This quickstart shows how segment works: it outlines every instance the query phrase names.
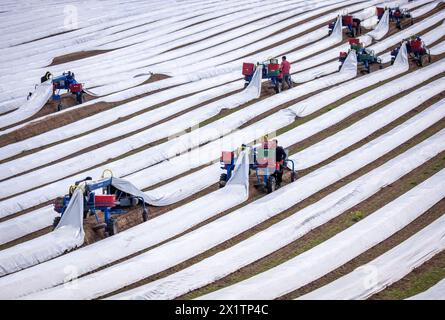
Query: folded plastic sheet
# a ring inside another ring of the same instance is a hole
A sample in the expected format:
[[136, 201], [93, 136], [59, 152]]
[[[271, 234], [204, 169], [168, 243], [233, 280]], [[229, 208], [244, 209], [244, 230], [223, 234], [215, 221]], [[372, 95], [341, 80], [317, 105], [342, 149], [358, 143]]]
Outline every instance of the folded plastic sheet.
[[316, 280], [339, 267], [383, 241], [412, 222], [445, 196], [445, 169], [360, 221], [317, 246], [278, 266], [236, 284], [203, 296], [202, 299], [272, 299], [282, 296]]
[[51, 79], [45, 82], [38, 85], [30, 98], [18, 109], [12, 112], [2, 116], [0, 116], [0, 128], [6, 127], [27, 119], [37, 113], [48, 101], [52, 94], [52, 86]]
[[[76, 277], [116, 261], [117, 256], [121, 258], [166, 240], [229, 208], [247, 200], [249, 185], [248, 177], [249, 171], [249, 158], [247, 152], [241, 152], [237, 159], [235, 171], [224, 188], [200, 198], [169, 212], [123, 232], [65, 255], [16, 274], [0, 278], [0, 286], [3, 290], [10, 285], [15, 288], [13, 292], [1, 291], [0, 296], [9, 299], [62, 283], [69, 280], [63, 270], [65, 266], [70, 265], [75, 266], [77, 271]], [[24, 285], [19, 288], [13, 285], [17, 280]], [[51, 274], [51, 277], [34, 276], [37, 274]], [[26, 275], [30, 275], [29, 281], [22, 282]]]
[[[326, 285], [299, 298], [305, 300], [359, 300], [366, 299], [379, 292], [399, 280], [443, 250], [445, 249], [445, 215], [439, 218], [423, 229], [403, 242], [372, 261], [355, 269], [354, 271]], [[442, 180], [445, 175], [442, 173]]]
[[367, 34], [373, 38], [373, 39], [378, 40], [382, 39], [388, 32], [389, 30], [389, 10], [385, 10], [385, 12], [379, 23], [376, 28], [372, 31]]
[[445, 149], [445, 141], [441, 140], [445, 135], [429, 138], [422, 143], [339, 189], [313, 204], [296, 212], [291, 216], [239, 243], [225, 250], [184, 269], [166, 277], [109, 298], [112, 299], [173, 299], [218, 280], [274, 252], [295, 241], [312, 230], [338, 216], [371, 196], [387, 185], [392, 183], [423, 163], [427, 161]]
[[0, 277], [24, 269], [53, 258], [82, 245], [84, 241], [83, 218], [83, 208], [84, 202], [82, 190], [77, 189], [74, 193], [66, 210], [59, 223], [53, 232], [31, 240], [22, 243], [4, 250], [0, 251]]
[[444, 279], [426, 291], [409, 298], [408, 300], [445, 300], [445, 279]]

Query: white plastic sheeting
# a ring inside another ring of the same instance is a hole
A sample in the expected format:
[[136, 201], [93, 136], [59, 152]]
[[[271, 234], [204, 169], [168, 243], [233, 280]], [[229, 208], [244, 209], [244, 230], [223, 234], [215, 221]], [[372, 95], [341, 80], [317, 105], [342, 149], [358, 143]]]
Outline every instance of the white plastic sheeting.
[[310, 231], [336, 217], [374, 194], [388, 184], [392, 183], [418, 166], [427, 161], [445, 149], [445, 141], [441, 140], [445, 135], [429, 138], [421, 144], [409, 150], [325, 197], [317, 202], [303, 209], [296, 212], [291, 216], [277, 223], [271, 227], [225, 250], [171, 275], [142, 286], [111, 297], [113, 299], [174, 299], [188, 292], [213, 282], [224, 277], [249, 264], [276, 251], [301, 237]]
[[[301, 299], [318, 300], [358, 300], [366, 299], [381, 291], [390, 285], [401, 279], [413, 270], [421, 265], [430, 259], [435, 255], [445, 249], [445, 214], [411, 237], [372, 261], [355, 269], [354, 271], [326, 285], [299, 298]], [[442, 173], [442, 180], [445, 176]]]
[[[233, 51], [233, 47], [239, 47], [236, 51], [237, 55], [234, 57], [235, 52], [230, 53], [230, 58], [225, 57], [228, 55], [220, 55], [218, 58], [219, 64], [227, 62], [246, 55], [253, 51], [257, 51], [264, 47], [280, 41], [277, 37], [281, 37], [286, 33], [280, 33], [270, 37], [269, 35], [291, 24], [304, 20], [305, 15], [301, 15], [301, 17], [296, 17], [289, 19], [285, 19], [279, 23], [273, 23], [262, 30], [259, 30], [253, 33], [247, 35], [242, 38], [234, 39], [237, 43], [222, 43], [225, 41], [218, 42], [223, 44], [216, 46], [216, 44], [206, 52], [198, 50], [195, 54], [186, 59], [186, 64], [189, 65], [193, 63], [193, 68], [189, 68], [189, 71], [194, 73], [185, 78], [188, 79], [196, 79], [196, 71], [201, 69], [205, 66], [209, 67], [217, 64], [204, 62], [210, 57], [218, 54], [217, 50], [222, 50], [226, 52]], [[116, 83], [121, 82], [120, 86], [123, 86], [122, 76], [118, 74], [117, 69], [124, 73], [128, 74], [129, 69], [134, 68], [137, 66], [141, 69], [135, 69], [133, 72], [134, 76], [140, 73], [146, 73], [150, 70], [147, 69], [147, 63], [142, 59], [132, 64], [132, 66], [126, 63], [122, 65], [122, 61], [117, 61], [118, 63], [113, 64], [104, 69], [103, 77], [108, 74], [109, 81], [116, 82]], [[96, 82], [98, 74], [97, 73], [101, 71], [96, 71], [96, 74], [91, 73], [91, 69], [86, 68], [85, 71], [80, 73], [81, 79], [83, 79], [85, 72]], [[257, 40], [261, 40], [248, 46], [256, 46], [256, 49], [248, 48], [240, 48], [241, 47], [250, 41], [258, 37]], [[180, 70], [185, 69], [180, 67], [171, 69], [164, 70], [166, 74], [172, 72], [172, 74], [178, 75]], [[327, 4], [320, 2], [321, 3], [311, 4], [313, 8], [321, 7], [322, 12], [330, 10], [322, 6]], [[158, 50], [151, 55], [155, 56], [149, 60], [156, 60], [160, 52]], [[307, 12], [307, 16], [312, 16], [317, 15], [317, 10]], [[155, 42], [158, 46], [161, 40], [164, 41], [162, 37], [157, 41], [150, 41], [151, 45]], [[201, 74], [201, 77], [209, 77], [209, 71]], [[343, 5], [351, 4], [357, 2], [356, 0], [343, 3]], [[129, 86], [133, 85], [134, 79], [129, 79]], [[120, 59], [128, 62], [128, 57], [124, 56]], [[308, 27], [306, 30], [311, 28], [312, 20], [309, 24], [305, 23]], [[299, 8], [300, 12], [304, 12], [308, 8]], [[94, 83], [87, 83], [86, 87], [91, 87]], [[211, 19], [210, 21], [206, 22], [206, 25], [214, 23]], [[196, 32], [199, 31], [200, 26], [195, 26]], [[183, 30], [184, 36], [187, 35], [188, 30]], [[189, 49], [181, 48], [177, 50], [183, 51]], [[219, 19], [228, 20], [227, 16]], [[109, 73], [112, 71], [117, 73], [114, 75]], [[139, 55], [143, 55], [145, 50], [143, 50]], [[157, 63], [152, 68], [158, 68]], [[100, 87], [94, 90], [99, 90], [103, 91]], [[342, 6], [339, 4], [333, 6], [335, 7]], [[299, 33], [296, 29], [293, 34]], [[221, 32], [225, 31], [223, 25]], [[139, 59], [137, 52], [135, 56]], [[167, 64], [172, 65], [173, 61]], [[102, 77], [105, 81], [108, 78]], [[273, 15], [271, 19], [276, 19]], [[201, 45], [199, 44], [194, 44], [193, 46]], [[197, 40], [191, 40], [192, 43]], [[181, 44], [177, 44], [176, 46], [181, 46]], [[107, 92], [101, 92], [102, 95]], [[244, 54], [239, 55], [242, 51]], [[296, 19], [293, 23], [292, 19]], [[134, 48], [130, 48], [127, 50], [131, 50]], [[176, 47], [174, 45], [171, 49]], [[329, 20], [329, 17], [325, 18]], [[305, 28], [303, 25], [301, 28]], [[76, 74], [80, 74], [77, 71]], [[285, 37], [281, 39], [282, 41]]]
[[[247, 1], [237, 5], [230, 1], [218, 6], [219, 10], [215, 10], [215, 3], [202, 3], [173, 8], [167, 8], [163, 6], [156, 10], [150, 10], [150, 13], [144, 12], [131, 19], [126, 18], [113, 21], [105, 21], [99, 26], [92, 26], [85, 30], [80, 29], [64, 35], [59, 35], [52, 39], [42, 39], [37, 42], [20, 45], [18, 49], [14, 48], [4, 49], [2, 51], [18, 70], [25, 69], [26, 59], [32, 61], [31, 65], [36, 69], [50, 64], [53, 57], [86, 50], [94, 50], [97, 45], [108, 43], [111, 50], [119, 46], [119, 40], [126, 39], [125, 48], [112, 53], [104, 54], [102, 65], [106, 67], [110, 67], [106, 60], [110, 56], [119, 56], [127, 61], [132, 53], [138, 53], [137, 49], [141, 50], [140, 46], [134, 46], [135, 43], [157, 37], [161, 40], [172, 41], [172, 36], [181, 37], [181, 32], [176, 32], [184, 28], [182, 35], [192, 34], [223, 23], [230, 19], [221, 17], [230, 13], [241, 17], [250, 14], [246, 9], [254, 9], [255, 1]], [[59, 65], [56, 69], [69, 65], [76, 67], [89, 63], [97, 70], [97, 57]], [[209, 19], [213, 19], [199, 26], [189, 27]], [[154, 43], [147, 42], [144, 46], [149, 47]], [[103, 29], [98, 32], [93, 31], [99, 28]], [[38, 51], [39, 47], [46, 49]], [[86, 30], [90, 34], [83, 34]], [[128, 56], [122, 56], [124, 52]], [[153, 2], [152, 6], [156, 6]]]
[[[382, 86], [382, 90], [375, 89], [361, 97], [357, 97], [351, 104], [347, 103], [334, 110], [295, 129], [290, 132], [279, 137], [280, 143], [286, 146], [293, 144], [332, 125], [345, 118], [352, 113], [384, 100], [426, 80], [430, 76], [443, 71], [444, 64], [439, 64], [434, 67], [430, 66], [400, 78], [400, 83], [391, 82]], [[403, 59], [403, 55], [399, 55], [393, 66], [362, 77], [360, 82], [356, 81], [348, 82], [328, 90], [322, 94], [318, 94], [298, 104], [292, 108], [301, 116], [309, 114], [330, 103], [337, 97], [341, 97], [395, 75], [407, 70], [407, 62]], [[220, 169], [218, 165], [212, 165], [190, 175], [181, 178], [154, 190], [150, 190], [150, 194], [155, 197], [164, 198], [164, 204], [172, 204], [167, 199], [179, 201], [217, 182]], [[13, 220], [26, 220], [26, 229], [21, 234], [17, 228], [13, 232], [5, 225], [5, 229], [1, 228], [6, 222], [0, 225], [0, 230], [4, 230], [3, 241], [12, 240], [19, 236], [23, 236], [27, 230], [36, 231], [48, 225], [51, 221], [49, 217], [45, 220], [44, 210], [50, 215], [53, 210], [50, 208], [36, 210], [32, 215], [40, 218], [31, 220], [23, 216], [8, 221], [14, 224]], [[145, 175], [142, 175], [140, 180], [134, 175], [130, 178], [141, 188], [148, 187]], [[293, 117], [285, 117], [286, 122], [279, 118], [272, 121], [280, 123], [284, 126], [293, 121]], [[154, 171], [148, 175], [154, 175]], [[296, 141], [295, 137], [300, 137]]]
[[437, 0], [439, 1], [434, 1], [434, 2], [421, 7], [421, 8], [414, 10], [411, 13], [414, 18], [416, 18], [426, 14], [436, 8], [439, 4], [443, 2], [443, 0]]
[[[87, 166], [91, 167], [94, 163], [98, 164], [146, 144], [172, 135], [195, 125], [218, 114], [222, 109], [232, 109], [260, 97], [261, 91], [262, 67], [258, 66], [247, 88], [240, 92], [203, 106], [157, 126], [145, 130], [133, 136], [125, 138], [101, 148], [102, 152], [98, 152], [98, 149], [83, 154], [70, 161], [75, 161], [74, 166]], [[119, 132], [118, 128], [126, 127], [130, 130], [135, 130], [139, 127], [145, 127], [157, 119], [154, 117], [148, 121], [150, 114], [144, 114], [134, 119], [130, 119], [124, 124], [120, 124], [105, 128], [101, 130], [60, 144], [12, 161], [0, 165], [0, 180], [54, 161], [82, 149], [98, 143], [97, 137], [101, 136], [101, 140], [108, 140], [117, 136]], [[207, 94], [199, 94], [194, 97], [185, 98], [186, 101], [179, 101], [163, 107], [168, 116], [174, 113], [174, 107], [184, 108], [191, 107], [189, 101], [193, 103], [199, 103], [215, 96], [211, 92]], [[222, 93], [227, 88], [241, 87], [237, 84], [230, 84], [224, 87], [217, 88], [216, 93]], [[159, 113], [158, 109], [151, 113]], [[136, 127], [132, 122], [137, 121]]]
[[[431, 122], [439, 120], [435, 113], [426, 117], [418, 117], [394, 129], [364, 146], [278, 190], [231, 213], [183, 236], [121, 263], [78, 279], [74, 290], [65, 290], [64, 286], [56, 287], [31, 298], [65, 298], [74, 299], [99, 297], [135, 282], [162, 271], [205, 251], [268, 219], [285, 210], [313, 194], [375, 160], [409, 139], [429, 126]], [[175, 251], [175, 255], [168, 254]], [[0, 278], [0, 285], [3, 285]]]
[[[422, 35], [421, 37], [427, 46], [435, 42], [444, 36], [445, 36], [445, 23], [442, 23], [441, 25]], [[380, 57], [383, 63], [387, 63], [391, 61], [391, 52], [383, 53]], [[434, 51], [432, 47], [431, 50], [431, 54], [435, 55], [436, 54], [441, 54], [442, 52], [440, 49], [440, 45], [438, 45], [438, 51], [436, 48]]]
[[[193, 81], [203, 76], [211, 74], [215, 74], [220, 72], [213, 68], [210, 70], [205, 70], [202, 72], [194, 73], [186, 77], [177, 77], [160, 81], [154, 84], [150, 84], [122, 92], [118, 94], [107, 97], [104, 101], [115, 101], [124, 99], [150, 91], [184, 83], [180, 78], [189, 79], [193, 75]], [[258, 61], [270, 55], [274, 55], [291, 50], [294, 48], [295, 39], [292, 43], [286, 43], [275, 48], [262, 52], [263, 56], [261, 57], [252, 57], [253, 60]], [[311, 52], [307, 52], [307, 50], [297, 52], [295, 59], [301, 59], [304, 55], [320, 51], [321, 45], [323, 48], [332, 44], [333, 37], [330, 37], [329, 41], [324, 41], [324, 44], [321, 43], [314, 47]], [[290, 33], [287, 37], [291, 36], [296, 33], [299, 33], [305, 30], [306, 26], [298, 26], [298, 32]], [[229, 64], [235, 68], [238, 69], [241, 62], [231, 63]], [[363, 8], [364, 4], [362, 4], [351, 7], [357, 9]], [[240, 55], [241, 57], [247, 53], [245, 52]], [[224, 71], [227, 68], [223, 68], [219, 71]], [[86, 107], [89, 103], [82, 105]], [[94, 122], [89, 122], [89, 126]], [[323, 16], [323, 21], [326, 20]], [[318, 17], [317, 21], [321, 19]], [[243, 50], [247, 48], [240, 48]], [[312, 22], [314, 25], [315, 21]], [[323, 22], [321, 21], [316, 23]]]
[[23, 243], [17, 245], [1, 251], [0, 258], [0, 276], [2, 276], [24, 269], [55, 257], [82, 245], [84, 241], [83, 218], [83, 212], [84, 200], [82, 190], [76, 189], [67, 208], [59, 223], [53, 232]]
[[445, 300], [445, 279], [444, 279], [426, 291], [409, 298], [408, 300]]
[[[145, 93], [201, 79], [206, 78], [236, 70], [238, 70], [243, 59], [238, 58], [243, 57], [254, 51], [257, 51], [266, 46], [274, 44], [294, 35], [308, 30], [336, 16], [336, 12], [328, 15], [321, 17], [288, 30], [277, 34], [272, 37], [267, 37], [260, 42], [234, 50], [231, 47], [228, 54], [218, 56], [213, 59], [208, 59], [203, 62], [199, 61], [185, 68], [181, 68], [183, 75], [179, 75], [179, 70], [175, 70], [175, 77], [159, 81], [123, 91], [97, 100], [93, 102], [88, 102], [78, 107], [84, 107], [93, 103], [103, 101], [111, 102], [127, 99]], [[270, 56], [275, 56], [291, 50], [295, 49], [295, 40], [261, 52], [254, 56], [246, 57], [254, 62], [263, 60]], [[332, 37], [321, 42], [316, 46], [297, 51], [297, 56], [301, 59], [303, 55], [309, 55], [333, 45], [332, 41], [337, 37]], [[323, 8], [319, 10], [310, 11], [298, 17], [299, 21], [302, 21], [329, 9]], [[351, 10], [359, 10], [367, 7], [370, 3], [361, 3], [350, 7]], [[342, 3], [342, 5], [352, 4], [358, 2], [353, 0]], [[215, 67], [213, 66], [225, 63], [225, 65]], [[200, 69], [206, 65], [206, 69]], [[235, 59], [240, 59], [236, 61], [231, 61]], [[280, 36], [280, 39], [275, 38]], [[342, 40], [339, 37], [338, 41]], [[227, 63], [229, 61], [233, 62]]]
[[[90, 168], [96, 164], [100, 164], [112, 158], [138, 148], [149, 143], [168, 137], [176, 133], [180, 130], [185, 130], [211, 117], [216, 115], [223, 109], [233, 109], [251, 100], [256, 99], [260, 96], [261, 90], [261, 82], [262, 68], [260, 65], [256, 70], [251, 82], [247, 88], [241, 92], [227, 97], [192, 111], [169, 121], [143, 131], [129, 137], [107, 145], [88, 153], [83, 154], [58, 163], [53, 166], [34, 171], [17, 178], [26, 180], [30, 183], [29, 176], [34, 176], [36, 185], [43, 184], [66, 176], [70, 173], [76, 173], [84, 169]], [[51, 160], [51, 156], [56, 154], [45, 148], [44, 152], [41, 152], [29, 155], [27, 161], [11, 161], [7, 167], [3, 166], [1, 177], [5, 177], [5, 173], [11, 175], [28, 170], [34, 167], [56, 159]], [[154, 149], [160, 149], [164, 152], [171, 152], [172, 148], [165, 150], [165, 146], [180, 145], [187, 150], [186, 141], [182, 142], [181, 137], [156, 147]], [[36, 172], [41, 171], [48, 171], [48, 176], [44, 178]], [[67, 143], [77, 150], [76, 140], [71, 143]], [[113, 172], [117, 172], [113, 166], [107, 165]], [[147, 151], [153, 157], [157, 156], [151, 151]], [[94, 138], [97, 142], [97, 135], [93, 135], [89, 138]], [[10, 179], [7, 184], [11, 184], [12, 180]], [[202, 130], [199, 135], [202, 139]], [[255, 109], [252, 105], [249, 109]], [[148, 162], [142, 165], [148, 166]], [[155, 200], [151, 204], [156, 205]], [[127, 165], [128, 169], [132, 165]], [[246, 110], [241, 113], [249, 112]], [[59, 170], [55, 167], [62, 168]]]
[[[412, 35], [417, 34], [439, 22], [445, 18], [445, 11], [441, 11], [420, 21], [415, 24], [388, 37], [372, 45], [372, 39], [369, 35], [360, 36], [359, 39], [365, 46], [369, 46], [368, 49], [373, 50], [377, 54], [381, 53], [392, 46], [397, 45], [405, 39]], [[295, 69], [299, 72], [303, 71], [333, 59], [337, 59], [339, 51], [347, 51], [351, 47], [346, 43], [304, 60], [297, 64]], [[329, 64], [329, 68], [332, 68], [333, 64]], [[383, 57], [388, 55], [384, 54]]]
[[[232, 91], [243, 86], [234, 87], [225, 83], [235, 80], [239, 77], [238, 74], [229, 74], [223, 76], [215, 77], [211, 79], [203, 80], [169, 89], [163, 91], [128, 103], [123, 104], [111, 109], [75, 122], [64, 126], [12, 144], [2, 147], [0, 157], [2, 159], [18, 154], [23, 151], [47, 145], [49, 143], [53, 143], [79, 135], [79, 127], [82, 127], [85, 132], [87, 132], [105, 125], [118, 119], [154, 106], [179, 97], [190, 94], [195, 94], [194, 97], [186, 100], [182, 99], [176, 104], [170, 104], [165, 107], [160, 107], [145, 113], [149, 118], [144, 120], [150, 125], [153, 118], [154, 123], [183, 110], [180, 106], [180, 103], [185, 105], [186, 109], [198, 104], [206, 101], [207, 97], [215, 98], [222, 94], [227, 93], [227, 91], [216, 88], [212, 88], [226, 84]], [[54, 121], [54, 115], [50, 115], [52, 116], [39, 118], [39, 121]], [[198, 94], [196, 93], [202, 90], [206, 90], [206, 93]], [[138, 124], [142, 121], [143, 117], [138, 117]], [[11, 132], [11, 130], [5, 130], [5, 134]], [[169, 108], [174, 110], [169, 112]], [[120, 132], [124, 132], [120, 127]]]
[[360, 141], [418, 106], [444, 91], [445, 91], [445, 77], [426, 85], [389, 104], [370, 115], [356, 122], [347, 128], [291, 156], [290, 159], [295, 160], [295, 170], [301, 170], [313, 166]]
[[19, 274], [14, 274], [9, 277], [0, 278], [0, 286], [3, 290], [5, 285], [27, 277], [24, 273], [35, 274], [51, 274], [51, 277], [39, 277], [31, 276], [28, 281], [22, 283], [22, 287], [12, 293], [7, 293], [5, 289], [0, 292], [0, 296], [9, 297], [18, 296], [68, 281], [63, 270], [66, 265], [72, 265], [76, 267], [78, 276], [87, 273], [107, 264], [148, 247], [155, 245], [172, 237], [219, 213], [247, 200], [249, 185], [248, 177], [249, 169], [249, 159], [247, 151], [243, 151], [237, 159], [235, 170], [225, 187], [178, 208], [121, 233], [58, 258], [23, 271]]
[[299, 288], [319, 278], [332, 271], [386, 239], [406, 226], [421, 215], [445, 196], [445, 169], [434, 176], [378, 210], [364, 219], [319, 245], [276, 267], [233, 285], [201, 297], [205, 299], [272, 299], [282, 296]]
[[[270, 97], [251, 105], [215, 122], [177, 138], [138, 153], [124, 159], [109, 163], [105, 167], [94, 169], [87, 174], [98, 177], [105, 168], [111, 169], [118, 176], [123, 176], [170, 158], [175, 159], [175, 164], [165, 162], [161, 163], [164, 171], [157, 171], [162, 174], [165, 180], [174, 176], [175, 171], [187, 171], [190, 166], [196, 165], [196, 159], [202, 165], [219, 158], [221, 146], [219, 140], [208, 144], [192, 153], [193, 158], [186, 155], [188, 161], [178, 161], [177, 154], [211, 141], [231, 132], [258, 115], [282, 104], [310, 93], [350, 79], [356, 76], [356, 68], [357, 62], [355, 54], [351, 53], [340, 72], [336, 74], [313, 81], [302, 86], [285, 91], [278, 95]], [[67, 170], [78, 171], [81, 166], [90, 167], [94, 158], [103, 158], [105, 152], [109, 152], [115, 156], [115, 150], [105, 148], [103, 152], [87, 157], [81, 163], [75, 158], [68, 159], [69, 168], [66, 161], [57, 164], [49, 171], [50, 167], [42, 168], [49, 173], [47, 177], [39, 175], [34, 182], [23, 177], [30, 175], [36, 176], [37, 171], [8, 180], [9, 190], [0, 190], [1, 197], [5, 197], [6, 193], [13, 194], [19, 189], [24, 190], [34, 183], [41, 184], [55, 179], [54, 177], [61, 174], [68, 174]], [[64, 186], [77, 177], [71, 177], [30, 192], [35, 194], [37, 198], [20, 196], [20, 203], [15, 202], [14, 198], [7, 199], [1, 203], [0, 215], [4, 216], [12, 212], [5, 207], [12, 204], [16, 208], [23, 209], [32, 203], [36, 204], [42, 203], [44, 198], [48, 200], [52, 199], [58, 195]], [[142, 132], [131, 137], [132, 143], [130, 148], [138, 144], [145, 144], [150, 139], [155, 139], [155, 134], [159, 137], [165, 137], [165, 131], [159, 132], [159, 128], [164, 128], [169, 124], [162, 124], [157, 130], [152, 129], [146, 132]], [[19, 179], [23, 185], [11, 185], [12, 180]], [[63, 171], [56, 171], [55, 167], [63, 165]], [[121, 143], [117, 143], [119, 150], [124, 147]], [[228, 139], [226, 143], [232, 145]], [[137, 185], [133, 179], [129, 180]], [[13, 186], [18, 187], [12, 191]], [[215, 150], [215, 145], [220, 146]], [[42, 188], [47, 190], [42, 193]], [[190, 119], [191, 122], [197, 119]], [[175, 128], [179, 125], [175, 123]], [[80, 176], [85, 176], [85, 172]]]
[[386, 10], [384, 14], [376, 28], [372, 31], [367, 34], [373, 38], [373, 39], [378, 40], [382, 39], [388, 32], [389, 30], [389, 10]]
[[444, 41], [434, 46], [430, 49], [430, 53], [433, 55], [439, 55], [444, 53], [445, 51], [445, 41]]
[[49, 205], [31, 212], [19, 216], [2, 222], [0, 224], [0, 245], [1, 245], [19, 238], [47, 227], [51, 225], [55, 217], [59, 215], [55, 212], [53, 206]]
[[25, 102], [19, 109], [12, 112], [6, 115], [0, 116], [0, 129], [14, 124], [21, 121], [25, 120], [30, 117], [37, 113], [48, 101], [52, 94], [52, 86], [51, 79], [45, 82], [38, 85], [29, 100], [25, 101]]

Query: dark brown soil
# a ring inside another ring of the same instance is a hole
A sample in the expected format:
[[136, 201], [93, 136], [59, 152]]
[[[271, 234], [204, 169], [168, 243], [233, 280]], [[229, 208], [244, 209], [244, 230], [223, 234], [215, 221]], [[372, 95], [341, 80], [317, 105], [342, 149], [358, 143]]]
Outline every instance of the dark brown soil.
[[[118, 231], [121, 232], [125, 230], [135, 226], [143, 222], [142, 215], [142, 208], [137, 208], [129, 210], [124, 214], [112, 216], [118, 221]], [[83, 246], [91, 244], [103, 239], [106, 237], [104, 228], [97, 229], [98, 223], [95, 216], [93, 215], [84, 220], [85, 241]], [[99, 223], [103, 223], [104, 216], [102, 212], [98, 212]]]

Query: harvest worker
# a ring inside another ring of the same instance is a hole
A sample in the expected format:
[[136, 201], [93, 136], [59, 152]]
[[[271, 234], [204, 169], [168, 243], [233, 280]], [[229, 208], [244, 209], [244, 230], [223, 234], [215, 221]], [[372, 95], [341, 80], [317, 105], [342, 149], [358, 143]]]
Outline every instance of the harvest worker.
[[289, 62], [287, 61], [286, 56], [283, 56], [282, 59], [281, 67], [281, 71], [283, 76], [283, 81], [287, 84], [288, 88], [292, 88], [292, 83], [290, 75], [290, 69], [291, 67]]
[[274, 138], [273, 143], [275, 148], [276, 148], [275, 152], [276, 156], [276, 171], [277, 181], [277, 185], [279, 188], [282, 182], [282, 178], [284, 169], [284, 164], [287, 156], [285, 151], [283, 147], [278, 145], [278, 140]]

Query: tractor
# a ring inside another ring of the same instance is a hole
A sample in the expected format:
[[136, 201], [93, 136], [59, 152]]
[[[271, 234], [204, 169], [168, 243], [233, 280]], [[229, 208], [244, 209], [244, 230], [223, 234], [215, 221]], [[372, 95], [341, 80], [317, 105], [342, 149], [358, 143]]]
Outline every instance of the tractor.
[[242, 74], [244, 75], [245, 83], [244, 87], [246, 88], [249, 84], [255, 72], [256, 68], [260, 65], [262, 65], [262, 79], [270, 79], [272, 86], [276, 93], [280, 93], [282, 89], [282, 80], [280, 66], [277, 58], [272, 58], [267, 61], [260, 64], [260, 63], [255, 64], [251, 63], [243, 63]]
[[[410, 21], [410, 25], [414, 25], [414, 20], [409, 10], [401, 8], [397, 6], [398, 7], [390, 8], [389, 11], [389, 20], [396, 23], [396, 27], [400, 30], [402, 30], [402, 22], [409, 19]], [[379, 22], [383, 16], [386, 9], [382, 7], [378, 7], [376, 8], [377, 12], [377, 15]]]
[[[347, 27], [347, 35], [350, 37], [354, 38], [358, 35], [361, 35], [362, 31], [361, 24], [361, 20], [357, 18], [353, 18], [353, 16], [351, 15], [343, 15], [342, 18], [342, 25]], [[336, 24], [337, 19], [336, 21], [332, 22], [328, 25], [329, 30], [328, 34], [331, 35], [334, 29]]]
[[74, 75], [71, 71], [65, 72], [60, 76], [51, 78], [52, 74], [48, 71], [41, 79], [41, 83], [42, 83], [52, 78], [53, 89], [52, 101], [58, 101], [57, 111], [61, 111], [63, 107], [61, 101], [61, 95], [60, 97], [61, 90], [67, 90], [67, 92], [70, 92], [76, 96], [76, 100], [77, 104], [82, 104], [84, 101], [84, 95], [83, 85], [77, 82]]
[[[279, 186], [277, 183], [277, 175], [288, 169], [288, 165], [291, 165], [290, 173], [291, 171], [290, 179], [293, 183], [297, 178], [297, 173], [295, 170], [294, 160], [288, 159], [288, 152], [286, 149], [286, 159], [280, 163], [276, 163], [275, 153], [276, 147], [273, 141], [266, 141], [259, 147], [251, 148], [251, 158], [249, 164], [249, 170], [255, 171], [256, 179], [255, 187], [263, 189], [268, 193], [274, 192]], [[228, 151], [223, 151], [220, 161], [221, 161], [221, 167], [225, 172], [221, 174], [219, 184], [220, 189], [224, 187], [234, 171], [236, 162], [235, 153]], [[243, 144], [242, 149], [248, 148]]]
[[[429, 48], [425, 44], [421, 39], [421, 38], [417, 36], [413, 36], [412, 38], [404, 40], [403, 44], [406, 40], [406, 46], [409, 57], [420, 67], [421, 67], [425, 64], [424, 61], [426, 57], [429, 63], [431, 63], [431, 56]], [[391, 51], [391, 58], [393, 64], [399, 52], [401, 47], [399, 46]]]
[[[83, 218], [85, 219], [91, 215], [95, 216], [97, 223], [93, 230], [105, 229], [105, 236], [111, 236], [118, 233], [118, 229], [117, 220], [113, 216], [128, 213], [123, 209], [142, 206], [142, 218], [144, 222], [148, 220], [148, 209], [143, 198], [139, 196], [135, 196], [118, 189], [113, 185], [113, 177], [103, 178], [97, 181], [92, 181], [91, 176], [84, 179], [76, 182], [70, 187], [67, 195], [55, 199], [54, 206], [54, 210], [61, 215], [54, 218], [53, 225], [53, 229], [57, 226], [66, 209], [75, 190], [80, 187], [83, 192], [84, 200], [84, 207]], [[103, 212], [104, 216], [102, 221], [98, 216], [97, 211]], [[94, 192], [99, 189], [102, 189], [102, 193]]]
[[[360, 41], [359, 39], [352, 38], [354, 39], [349, 39], [349, 43], [351, 47], [350, 51], [351, 50], [355, 50], [357, 55], [357, 62], [364, 67], [366, 72], [369, 73], [371, 72], [371, 64], [379, 64], [382, 69], [382, 62], [380, 58], [376, 56], [373, 50], [366, 49]], [[339, 68], [340, 70], [348, 54], [347, 52], [340, 52], [339, 56], [339, 60], [341, 64]]]

